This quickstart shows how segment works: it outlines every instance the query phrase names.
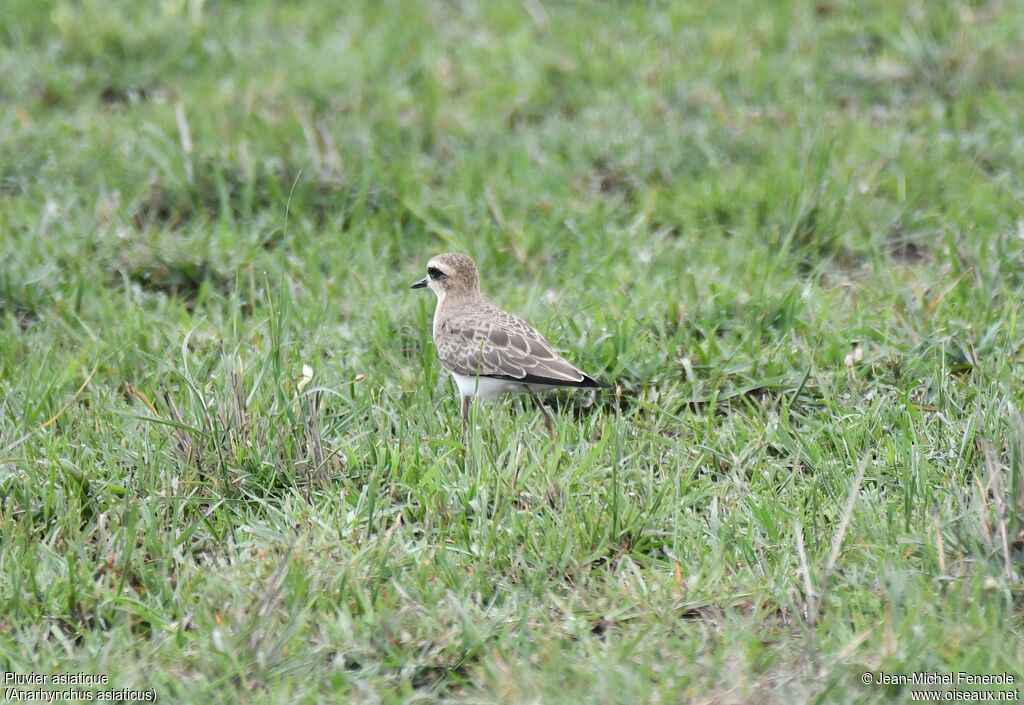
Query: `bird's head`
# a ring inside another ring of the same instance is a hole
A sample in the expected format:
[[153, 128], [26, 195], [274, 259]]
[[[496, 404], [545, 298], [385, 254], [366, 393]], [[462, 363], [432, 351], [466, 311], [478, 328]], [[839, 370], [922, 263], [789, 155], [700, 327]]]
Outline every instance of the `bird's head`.
[[455, 253], [446, 253], [434, 257], [427, 263], [427, 276], [413, 284], [411, 288], [415, 289], [427, 287], [434, 291], [440, 302], [450, 297], [471, 299], [480, 297], [479, 276], [474, 262], [466, 255]]

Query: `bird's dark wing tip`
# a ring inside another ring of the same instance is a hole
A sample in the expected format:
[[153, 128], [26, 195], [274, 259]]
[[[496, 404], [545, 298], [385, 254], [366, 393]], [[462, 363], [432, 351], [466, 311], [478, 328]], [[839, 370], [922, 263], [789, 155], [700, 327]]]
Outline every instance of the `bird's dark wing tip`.
[[597, 389], [604, 389], [613, 387], [614, 385], [597, 380], [583, 373], [583, 379], [576, 381], [570, 381], [563, 379], [552, 378], [530, 373], [528, 373], [521, 377], [515, 377], [508, 375], [483, 375], [485, 376], [528, 384], [543, 385], [558, 387], [592, 388]]
[[611, 388], [615, 385], [592, 378], [584, 373], [584, 378], [579, 384], [579, 386], [588, 388], [603, 389]]

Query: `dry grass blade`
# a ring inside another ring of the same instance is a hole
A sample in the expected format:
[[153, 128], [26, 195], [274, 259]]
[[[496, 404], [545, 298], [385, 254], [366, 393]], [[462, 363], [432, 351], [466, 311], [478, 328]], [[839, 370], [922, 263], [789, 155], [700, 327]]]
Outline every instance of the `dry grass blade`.
[[159, 418], [160, 414], [150, 399], [140, 390], [130, 383], [125, 382], [126, 387], [129, 392], [133, 396], [146, 406], [155, 417]]
[[831, 545], [831, 549], [820, 579], [820, 591], [818, 595], [810, 599], [808, 606], [808, 624], [812, 631], [817, 621], [821, 606], [827, 593], [829, 582], [836, 565], [856, 502], [859, 497], [861, 485], [863, 481], [870, 458], [870, 452], [861, 460], [857, 473], [851, 486], [845, 507]]
[[1008, 410], [1009, 420], [1013, 433], [1010, 448], [1011, 468], [1014, 469], [1012, 476], [1016, 491], [1013, 498], [1015, 503], [1015, 512], [1019, 513], [1024, 511], [1024, 416], [1014, 404], [1008, 403]]
[[168, 415], [174, 423], [173, 427], [177, 442], [175, 448], [184, 466], [193, 466], [199, 469], [199, 456], [191, 437], [185, 429], [186, 425], [181, 414], [170, 393], [165, 390], [164, 398], [168, 411]]
[[310, 486], [314, 484], [322, 484], [326, 477], [326, 456], [324, 452], [322, 435], [319, 420], [319, 408], [323, 393], [318, 390], [312, 394], [308, 394], [305, 399], [304, 429], [305, 441], [305, 457], [304, 461], [306, 476], [305, 490], [308, 498]]
[[266, 581], [259, 597], [257, 609], [251, 611], [246, 627], [248, 634], [248, 645], [251, 652], [256, 653], [267, 635], [267, 620], [272, 615], [281, 599], [285, 580], [287, 576], [290, 564], [290, 559], [296, 547], [291, 546], [285, 552], [276, 568]]
[[246, 398], [243, 388], [241, 374], [233, 368], [229, 374], [233, 415], [233, 422], [231, 427], [236, 434], [239, 441], [244, 445], [248, 443], [250, 422], [248, 416]]
[[946, 557], [945, 546], [942, 534], [942, 524], [939, 511], [935, 508], [932, 513], [933, 517], [936, 545], [936, 551], [939, 563], [940, 574], [944, 576], [947, 574], [946, 564]]
[[814, 599], [817, 595], [813, 588], [810, 575], [809, 565], [806, 553], [802, 522], [798, 522], [795, 527], [796, 546], [798, 554], [800, 571], [804, 586], [804, 593], [808, 601]]
[[70, 400], [40, 426], [12, 442], [1, 451], [0, 454], [5, 454], [13, 450], [36, 434], [44, 430], [58, 421], [77, 401], [81, 394], [89, 384], [98, 369], [94, 367], [80, 386], [72, 396]]
[[997, 528], [999, 533], [1000, 549], [1002, 553], [1004, 565], [1004, 575], [1009, 579], [1013, 576], [1012, 561], [1009, 545], [1007, 509], [1005, 499], [1005, 489], [1003, 485], [1003, 475], [994, 446], [986, 439], [982, 439], [981, 443], [986, 471], [988, 491], [981, 495], [984, 502], [988, 497], [994, 502], [996, 513]]

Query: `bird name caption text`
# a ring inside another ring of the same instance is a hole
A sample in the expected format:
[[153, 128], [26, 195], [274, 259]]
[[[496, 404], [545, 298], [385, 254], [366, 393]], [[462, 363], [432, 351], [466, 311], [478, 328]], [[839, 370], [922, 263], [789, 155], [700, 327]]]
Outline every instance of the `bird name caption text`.
[[6, 702], [43, 702], [47, 703], [70, 702], [156, 702], [158, 698], [155, 689], [109, 688], [109, 677], [104, 674], [94, 674], [82, 672], [52, 673], [25, 673], [5, 672], [3, 676], [4, 695]]

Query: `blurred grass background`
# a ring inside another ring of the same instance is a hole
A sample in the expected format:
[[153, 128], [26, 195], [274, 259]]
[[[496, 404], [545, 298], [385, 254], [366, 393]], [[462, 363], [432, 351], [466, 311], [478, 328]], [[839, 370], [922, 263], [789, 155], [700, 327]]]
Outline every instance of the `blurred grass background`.
[[[0, 660], [7, 672], [105, 672], [118, 687], [155, 688], [163, 702], [868, 702], [909, 699], [909, 688], [859, 685], [862, 671], [1024, 672], [1020, 637], [1024, 494], [1020, 300], [1024, 283], [1023, 5], [995, 0], [759, 2], [283, 2], [6, 0], [0, 30], [0, 444]], [[515, 401], [481, 409], [469, 469], [458, 441], [458, 403], [429, 341], [433, 298], [406, 290], [432, 255], [452, 249], [473, 255], [493, 301], [526, 316], [585, 369], [618, 383], [617, 395], [556, 397], [561, 444], [550, 449], [535, 412]]]

